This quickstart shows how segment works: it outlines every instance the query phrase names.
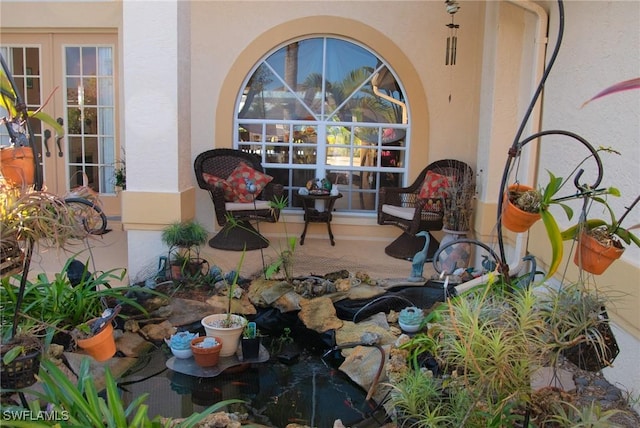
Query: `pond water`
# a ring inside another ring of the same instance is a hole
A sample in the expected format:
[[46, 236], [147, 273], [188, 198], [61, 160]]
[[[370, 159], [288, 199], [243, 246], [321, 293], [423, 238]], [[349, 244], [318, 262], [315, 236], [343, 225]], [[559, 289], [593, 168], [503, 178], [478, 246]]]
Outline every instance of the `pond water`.
[[[347, 426], [358, 428], [383, 426], [386, 418], [384, 410], [373, 401], [366, 401], [366, 392], [338, 369], [342, 359], [337, 351], [324, 353], [335, 345], [333, 333], [318, 334], [306, 328], [294, 312], [283, 314], [274, 309], [266, 309], [254, 318], [261, 332], [268, 335], [265, 348], [270, 349], [268, 338], [278, 338], [286, 325], [291, 329], [291, 336], [302, 351], [299, 358], [285, 365], [272, 351], [269, 361], [245, 366], [243, 371], [227, 370], [215, 377], [203, 378], [176, 372], [166, 367], [166, 361], [172, 356], [165, 345], [141, 358], [141, 362], [121, 382], [124, 400], [128, 403], [143, 393], [148, 393], [149, 416], [186, 417], [220, 401], [233, 398], [244, 400], [247, 404], [232, 405], [227, 411], [249, 414], [249, 421], [272, 427], [283, 427], [291, 423], [323, 428], [332, 426], [338, 418]], [[435, 301], [442, 301], [451, 290], [445, 291], [440, 283], [429, 287], [410, 287], [394, 289], [377, 298], [360, 301], [343, 300], [334, 303], [339, 318], [358, 322], [378, 312], [398, 311], [406, 306], [431, 307]]]
[[226, 411], [248, 413], [250, 421], [272, 427], [284, 427], [288, 424], [295, 423], [317, 427], [331, 427], [336, 419], [341, 419], [346, 426], [380, 426], [385, 418], [384, 412], [373, 401], [365, 402], [366, 392], [336, 368], [331, 356], [323, 360], [321, 356], [303, 353], [295, 364], [284, 364], [273, 358], [264, 363], [254, 364], [240, 372], [224, 372], [217, 377], [199, 378], [166, 369], [166, 360], [171, 357], [165, 349], [159, 348], [148, 354], [132, 372], [121, 381], [124, 400], [127, 404], [143, 393], [148, 393], [149, 416], [186, 417], [222, 400], [235, 398], [245, 400], [248, 404], [233, 405]]

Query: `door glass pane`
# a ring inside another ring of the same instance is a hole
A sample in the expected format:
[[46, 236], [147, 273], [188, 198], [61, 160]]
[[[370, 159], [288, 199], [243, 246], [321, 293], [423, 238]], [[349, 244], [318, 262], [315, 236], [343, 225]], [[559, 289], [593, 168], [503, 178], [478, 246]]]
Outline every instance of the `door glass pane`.
[[[0, 51], [13, 77], [22, 101], [26, 104], [29, 111], [36, 111], [41, 107], [43, 98], [41, 82], [40, 51], [40, 47], [26, 46], [1, 46]], [[45, 153], [42, 134], [43, 126], [39, 120], [31, 120], [30, 124], [33, 137], [34, 143], [39, 149], [40, 153]], [[0, 145], [7, 146], [12, 143], [5, 126], [0, 127]], [[9, 114], [4, 108], [0, 107], [0, 116], [8, 118]]]
[[[69, 177], [80, 171], [87, 175], [90, 187], [102, 193], [115, 193], [114, 182], [111, 178], [115, 160], [115, 92], [113, 84], [113, 48], [108, 46], [67, 46], [65, 50], [66, 80], [66, 102], [68, 135]], [[76, 179], [70, 178], [70, 185], [74, 185]]]
[[[327, 37], [316, 37], [294, 42], [266, 55], [264, 60], [257, 65], [238, 98], [235, 147], [259, 155], [276, 183], [282, 184], [291, 196], [310, 179], [333, 177], [345, 183], [340, 188], [343, 195], [342, 206], [348, 210], [375, 212], [378, 194], [382, 185], [403, 183], [407, 167], [404, 157], [408, 146], [406, 137], [409, 126], [405, 99], [399, 83], [383, 60], [364, 47], [349, 41]], [[290, 198], [291, 207], [297, 207], [295, 200]]]

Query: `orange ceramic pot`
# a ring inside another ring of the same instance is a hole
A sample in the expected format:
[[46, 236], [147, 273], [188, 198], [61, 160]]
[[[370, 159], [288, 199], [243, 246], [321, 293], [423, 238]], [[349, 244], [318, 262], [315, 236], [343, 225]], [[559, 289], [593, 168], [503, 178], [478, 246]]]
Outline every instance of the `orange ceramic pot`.
[[19, 147], [5, 147], [0, 150], [0, 167], [3, 177], [14, 186], [29, 186], [34, 183], [35, 173], [35, 167], [34, 156], [32, 148], [23, 146]]
[[[97, 361], [101, 362], [112, 358], [116, 352], [115, 340], [113, 334], [113, 326], [109, 322], [99, 333], [87, 339], [81, 339], [77, 340], [77, 345], [85, 351]], [[90, 321], [88, 325], [92, 325]]]
[[193, 357], [197, 365], [201, 367], [211, 367], [217, 365], [220, 357], [220, 352], [222, 348], [222, 340], [216, 336], [215, 338], [217, 345], [212, 347], [204, 348], [197, 346], [200, 342], [203, 342], [208, 336], [193, 338], [191, 344], [191, 348], [193, 355]]
[[532, 213], [521, 210], [510, 201], [508, 196], [510, 192], [534, 190], [532, 187], [520, 184], [515, 184], [508, 187], [508, 192], [504, 194], [503, 205], [503, 209], [501, 222], [504, 227], [511, 231], [520, 233], [525, 232], [537, 221], [541, 218], [540, 213]]
[[621, 257], [622, 253], [624, 252], [624, 248], [620, 248], [613, 246], [605, 246], [586, 232], [582, 232], [579, 239], [579, 244], [574, 256], [574, 262], [577, 266], [590, 273], [597, 275], [601, 274], [616, 260]]

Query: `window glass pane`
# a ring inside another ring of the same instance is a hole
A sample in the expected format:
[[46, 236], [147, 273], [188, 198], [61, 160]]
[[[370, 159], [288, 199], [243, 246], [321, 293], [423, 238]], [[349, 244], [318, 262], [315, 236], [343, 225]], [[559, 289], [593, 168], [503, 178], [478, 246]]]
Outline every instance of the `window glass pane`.
[[98, 78], [98, 93], [97, 97], [99, 106], [100, 105], [106, 106], [104, 105], [110, 106], [114, 105], [114, 95], [113, 82], [113, 78]]
[[100, 160], [98, 149], [98, 138], [94, 137], [86, 137], [84, 140], [84, 144], [85, 148], [84, 153], [84, 162], [93, 164], [94, 163], [98, 163]]
[[[114, 129], [114, 108], [98, 108], [99, 115], [98, 126], [98, 134], [105, 135], [113, 135], [115, 130]], [[113, 147], [112, 138], [108, 139], [104, 139], [105, 143], [111, 143], [110, 146]]]
[[86, 76], [95, 76], [97, 71], [97, 66], [96, 47], [82, 47], [82, 56], [81, 60], [82, 66], [82, 74]]
[[113, 68], [112, 49], [109, 47], [98, 47], [98, 74], [102, 76], [109, 76], [113, 75]]
[[80, 75], [80, 47], [65, 47], [65, 61], [66, 67], [65, 71], [68, 76], [76, 76]]
[[342, 183], [341, 191], [345, 196], [337, 206], [353, 211], [375, 213], [377, 196], [382, 185], [402, 185], [407, 166], [404, 158], [407, 146], [406, 136], [408, 127], [407, 111], [400, 85], [382, 59], [367, 49], [349, 41], [324, 37], [315, 37], [289, 44], [267, 55], [247, 80], [246, 86], [238, 98], [237, 115], [237, 133], [233, 141], [236, 148], [258, 154], [276, 182], [283, 184], [290, 199], [290, 207], [298, 207], [297, 190], [305, 185], [308, 180], [327, 177]]
[[84, 100], [84, 105], [87, 106], [89, 105], [94, 107], [97, 103], [97, 82], [96, 78], [83, 78], [82, 81]]

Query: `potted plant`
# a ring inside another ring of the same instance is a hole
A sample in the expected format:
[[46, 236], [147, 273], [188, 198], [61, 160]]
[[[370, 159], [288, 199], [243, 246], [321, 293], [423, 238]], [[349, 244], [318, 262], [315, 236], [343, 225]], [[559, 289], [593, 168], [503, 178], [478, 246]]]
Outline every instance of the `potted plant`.
[[260, 351], [261, 341], [261, 337], [257, 328], [255, 322], [248, 322], [244, 328], [241, 341], [242, 357], [243, 360], [254, 359], [259, 357]]
[[609, 320], [605, 307], [607, 300], [606, 296], [602, 294], [585, 290], [583, 283], [578, 282], [571, 284], [564, 284], [557, 288], [551, 288], [541, 296], [540, 312], [548, 327], [551, 347], [555, 355], [562, 354], [583, 370], [598, 371], [610, 365], [619, 353], [617, 342], [609, 324]]
[[[625, 249], [623, 243], [627, 245], [634, 244], [640, 248], [640, 239], [629, 230], [640, 227], [636, 225], [629, 228], [624, 228], [620, 225], [626, 216], [640, 200], [640, 196], [626, 209], [624, 214], [618, 220], [613, 210], [604, 198], [593, 195], [592, 200], [601, 204], [609, 214], [609, 222], [602, 219], [588, 219], [562, 232], [563, 240], [578, 239], [578, 244], [574, 257], [574, 264], [586, 271], [597, 275], [601, 274], [616, 260], [621, 256]], [[608, 188], [607, 194], [618, 197], [621, 193], [616, 188]]]
[[217, 365], [220, 357], [224, 341], [218, 337], [204, 336], [206, 337], [197, 337], [191, 340], [191, 350], [196, 364], [201, 367], [211, 367]]
[[399, 314], [398, 321], [400, 327], [404, 332], [409, 333], [414, 333], [420, 330], [423, 321], [425, 317], [422, 309], [412, 306], [410, 307], [407, 307], [401, 310]]
[[199, 333], [191, 333], [188, 331], [181, 331], [183, 332], [178, 332], [172, 335], [169, 339], [165, 339], [165, 342], [170, 349], [172, 353], [176, 358], [185, 359], [189, 358], [193, 356], [191, 349], [191, 342], [194, 338], [199, 337]]
[[116, 347], [114, 335], [114, 330], [111, 322], [101, 324], [100, 318], [95, 318], [79, 325], [71, 332], [71, 334], [78, 346], [97, 361], [102, 362], [108, 360], [114, 356], [116, 352]]
[[180, 279], [184, 277], [193, 277], [202, 273], [205, 267], [208, 267], [208, 262], [200, 257], [200, 247], [205, 244], [208, 236], [208, 231], [201, 224], [194, 220], [187, 221], [177, 221], [165, 227], [162, 233], [162, 240], [169, 248], [169, 257], [172, 268], [171, 275], [174, 279]]
[[[7, 340], [3, 340], [0, 346], [1, 369], [0, 378], [0, 384], [3, 389], [21, 389], [31, 385], [37, 381], [36, 376], [38, 373], [40, 365], [40, 358], [45, 345], [37, 333], [37, 327], [31, 322], [28, 327], [24, 322], [20, 327], [20, 331], [14, 336]], [[4, 336], [9, 332], [3, 332], [3, 338]]]
[[[51, 329], [57, 332], [52, 341], [63, 345], [68, 351], [73, 349], [71, 333], [75, 328], [80, 332], [89, 330], [92, 320], [102, 317], [105, 310], [105, 302], [115, 305], [119, 303], [124, 307], [130, 307], [145, 315], [145, 309], [136, 301], [135, 294], [142, 291], [151, 294], [159, 294], [153, 290], [136, 286], [122, 287], [112, 287], [111, 282], [123, 283], [126, 273], [126, 269], [118, 269], [92, 274], [88, 272], [87, 266], [72, 257], [67, 260], [61, 272], [50, 278], [44, 273], [39, 274], [32, 280], [26, 280], [24, 289], [22, 302], [19, 302], [19, 285], [15, 282], [22, 282], [22, 276], [18, 275], [3, 279], [0, 291], [0, 301], [4, 310], [8, 313], [18, 312], [21, 318], [35, 323], [43, 329]], [[71, 266], [76, 262], [83, 266], [79, 278], [70, 279]]]
[[233, 273], [233, 278], [230, 284], [226, 278], [223, 278], [227, 285], [227, 304], [226, 313], [218, 314], [213, 314], [205, 317], [200, 321], [208, 336], [218, 337], [222, 339], [223, 345], [220, 354], [223, 357], [234, 355], [237, 351], [241, 335], [248, 321], [243, 316], [232, 313], [232, 302], [236, 295], [236, 289], [241, 297], [242, 289], [237, 288], [240, 270], [244, 261], [245, 251], [243, 251], [240, 258], [237, 269]]

